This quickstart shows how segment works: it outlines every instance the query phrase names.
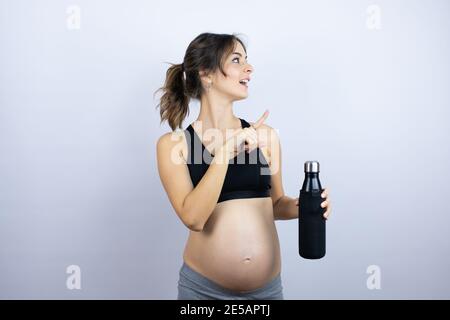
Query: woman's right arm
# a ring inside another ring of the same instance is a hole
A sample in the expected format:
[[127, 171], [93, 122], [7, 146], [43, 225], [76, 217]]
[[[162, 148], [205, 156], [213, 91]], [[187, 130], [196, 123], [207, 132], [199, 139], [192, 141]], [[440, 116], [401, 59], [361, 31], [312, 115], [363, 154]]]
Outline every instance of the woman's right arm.
[[184, 136], [176, 133], [167, 133], [160, 137], [157, 143], [157, 154], [158, 170], [162, 183], [172, 205], [177, 214], [184, 224], [192, 231], [202, 231], [205, 224], [215, 207], [219, 198], [227, 170], [230, 157], [230, 152], [228, 148], [228, 144], [224, 144], [216, 153], [205, 174], [194, 189], [187, 166], [181, 154], [181, 146], [183, 145], [180, 139], [184, 139]]
[[191, 217], [194, 229], [190, 230], [198, 231], [202, 231], [204, 226], [212, 213], [219, 199], [224, 182], [230, 158], [229, 152], [224, 150], [225, 146], [217, 151], [204, 175], [194, 189], [185, 197], [184, 206], [186, 213]]

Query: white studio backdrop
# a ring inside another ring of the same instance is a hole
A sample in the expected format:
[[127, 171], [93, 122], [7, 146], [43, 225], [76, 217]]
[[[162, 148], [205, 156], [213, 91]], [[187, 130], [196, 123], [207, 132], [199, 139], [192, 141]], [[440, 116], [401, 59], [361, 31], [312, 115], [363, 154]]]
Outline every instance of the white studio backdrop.
[[[287, 196], [297, 197], [304, 177], [303, 163], [308, 160], [320, 161], [322, 186], [329, 188], [333, 211], [327, 226], [327, 255], [319, 261], [307, 261], [298, 255], [297, 220], [276, 221], [282, 252], [282, 275], [285, 299], [335, 299], [450, 298], [450, 247], [448, 203], [449, 194], [450, 96], [450, 1], [417, 1], [259, 1], [222, 2], [200, 1], [86, 1], [16, 1], [0, 0], [0, 299], [176, 299], [178, 274], [188, 231], [176, 215], [161, 184], [156, 167], [156, 140], [171, 128], [165, 122], [162, 126], [153, 92], [164, 83], [168, 62], [181, 63], [188, 45], [200, 32], [243, 33], [249, 61], [255, 68], [247, 99], [235, 103], [234, 114], [249, 121], [257, 120], [266, 108], [271, 112], [266, 122], [278, 131], [282, 143], [284, 188]], [[184, 128], [198, 116], [199, 104], [193, 100]]]

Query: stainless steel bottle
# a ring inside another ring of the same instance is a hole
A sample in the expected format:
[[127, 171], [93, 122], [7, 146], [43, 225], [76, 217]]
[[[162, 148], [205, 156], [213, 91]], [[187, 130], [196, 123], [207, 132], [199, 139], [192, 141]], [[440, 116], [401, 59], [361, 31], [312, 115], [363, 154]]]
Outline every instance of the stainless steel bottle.
[[325, 199], [320, 196], [323, 191], [319, 177], [319, 161], [306, 161], [304, 165], [304, 171], [305, 175], [302, 187], [300, 191], [299, 200], [299, 216], [298, 220], [299, 228], [299, 253], [301, 257], [308, 259], [320, 259], [325, 255], [326, 247], [326, 234], [325, 223], [326, 219], [322, 216], [325, 212], [326, 208], [322, 208], [320, 205]]

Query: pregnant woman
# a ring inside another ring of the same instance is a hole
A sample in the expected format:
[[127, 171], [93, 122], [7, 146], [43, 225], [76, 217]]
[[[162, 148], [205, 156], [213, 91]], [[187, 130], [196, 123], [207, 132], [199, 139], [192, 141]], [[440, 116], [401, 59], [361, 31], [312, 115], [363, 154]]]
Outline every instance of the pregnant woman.
[[[159, 175], [170, 202], [179, 218], [189, 230], [178, 281], [178, 299], [283, 299], [279, 240], [274, 220], [298, 219], [298, 198], [287, 197], [283, 191], [281, 171], [281, 145], [275, 130], [264, 122], [268, 115], [268, 110], [255, 122], [248, 122], [233, 113], [233, 102], [244, 99], [248, 96], [248, 84], [254, 68], [248, 63], [245, 45], [236, 35], [204, 33], [198, 36], [189, 44], [182, 64], [172, 64], [167, 72], [160, 103], [161, 122], [167, 120], [173, 132], [162, 135], [157, 142], [157, 158]], [[188, 113], [188, 106], [191, 98], [200, 101], [200, 112], [196, 120], [184, 130], [177, 130]], [[322, 195], [324, 199], [321, 205], [327, 209], [323, 217], [328, 218], [331, 208], [327, 188]]]

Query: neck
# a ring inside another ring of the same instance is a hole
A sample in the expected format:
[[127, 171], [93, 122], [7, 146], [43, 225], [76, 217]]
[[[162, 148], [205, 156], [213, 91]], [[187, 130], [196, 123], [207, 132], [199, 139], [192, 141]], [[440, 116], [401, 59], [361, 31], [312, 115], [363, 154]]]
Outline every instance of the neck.
[[202, 96], [201, 101], [200, 113], [196, 121], [201, 121], [203, 130], [211, 128], [215, 128], [221, 130], [236, 128], [237, 124], [239, 120], [233, 113], [233, 105], [232, 101], [226, 98], [216, 95], [206, 94]]

